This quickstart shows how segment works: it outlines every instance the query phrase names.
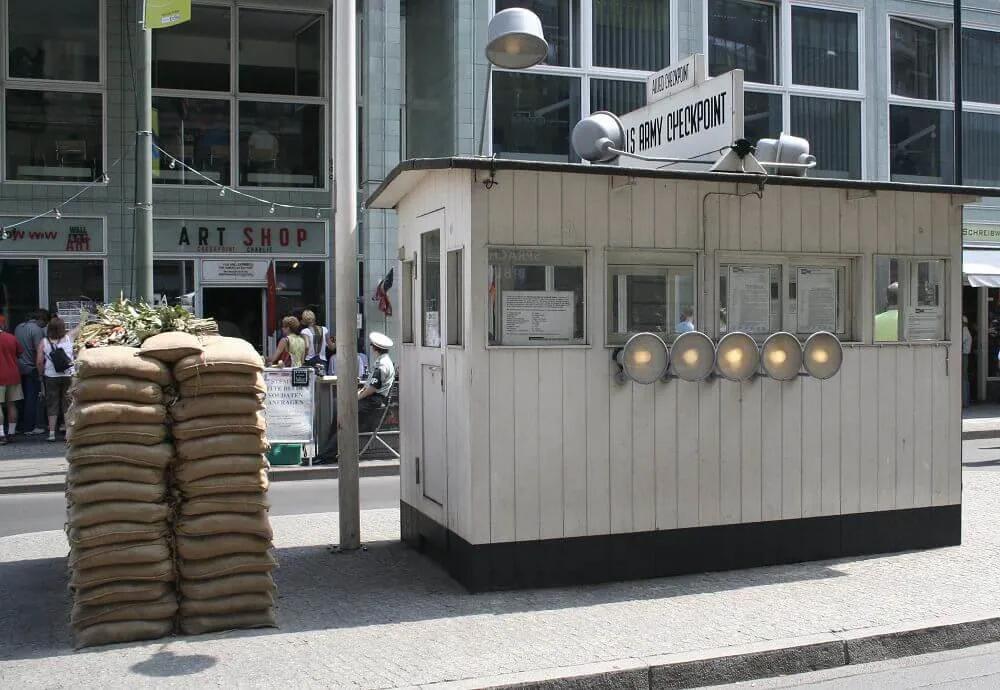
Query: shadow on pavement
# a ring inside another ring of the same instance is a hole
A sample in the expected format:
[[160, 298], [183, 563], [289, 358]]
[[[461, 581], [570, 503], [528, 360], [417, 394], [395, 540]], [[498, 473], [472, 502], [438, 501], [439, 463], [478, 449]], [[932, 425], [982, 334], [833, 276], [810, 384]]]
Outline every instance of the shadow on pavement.
[[71, 603], [68, 591], [67, 562], [65, 558], [44, 558], [0, 563], [0, 661], [16, 659], [44, 657], [72, 653], [72, 641], [68, 625]]
[[973, 461], [967, 461], [962, 463], [964, 467], [983, 467], [1000, 466], [1000, 459], [994, 459], [996, 460]]
[[195, 654], [178, 654], [162, 648], [145, 661], [132, 665], [129, 670], [137, 674], [155, 678], [166, 678], [196, 674], [212, 668], [217, 662], [217, 658], [209, 655]]

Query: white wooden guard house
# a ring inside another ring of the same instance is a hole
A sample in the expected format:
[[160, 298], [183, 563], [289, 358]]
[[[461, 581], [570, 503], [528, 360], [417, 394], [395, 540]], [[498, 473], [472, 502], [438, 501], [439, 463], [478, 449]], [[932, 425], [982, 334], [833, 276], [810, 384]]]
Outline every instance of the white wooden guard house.
[[[959, 544], [961, 535], [961, 317], [962, 205], [998, 190], [770, 176], [761, 188], [757, 177], [719, 173], [691, 173], [469, 158], [404, 161], [369, 200], [369, 207], [397, 209], [401, 288], [401, 502], [403, 539], [423, 549], [471, 591], [649, 577]], [[759, 344], [772, 332], [790, 332], [803, 342], [812, 331], [832, 331], [843, 344], [843, 364], [832, 378], [755, 376], [741, 383], [716, 375], [694, 382], [669, 375], [648, 385], [618, 379], [617, 349], [635, 332], [657, 332], [667, 344], [690, 327], [717, 342], [728, 331], [748, 332]]]

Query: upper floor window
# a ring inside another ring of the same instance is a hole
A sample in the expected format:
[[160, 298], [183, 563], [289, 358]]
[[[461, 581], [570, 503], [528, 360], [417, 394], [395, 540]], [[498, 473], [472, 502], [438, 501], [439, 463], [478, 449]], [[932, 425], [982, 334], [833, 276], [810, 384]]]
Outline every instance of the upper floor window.
[[939, 46], [941, 39], [942, 29], [901, 19], [893, 18], [890, 22], [891, 93], [903, 97], [927, 100], [939, 100], [940, 91], [938, 80], [941, 57]]
[[101, 49], [100, 38], [101, 0], [50, 0], [44, 3], [44, 11], [35, 0], [9, 0], [7, 4], [8, 12], [8, 77], [16, 79], [52, 80], [82, 82], [99, 82], [101, 78]]
[[1000, 80], [997, 75], [997, 71], [1000, 66], [1000, 32], [969, 29], [963, 29], [963, 100], [1000, 105]]
[[777, 58], [777, 18], [776, 7], [770, 3], [741, 0], [708, 0], [708, 66], [710, 75], [715, 76], [736, 69], [744, 69], [744, 81], [775, 85], [778, 79]]

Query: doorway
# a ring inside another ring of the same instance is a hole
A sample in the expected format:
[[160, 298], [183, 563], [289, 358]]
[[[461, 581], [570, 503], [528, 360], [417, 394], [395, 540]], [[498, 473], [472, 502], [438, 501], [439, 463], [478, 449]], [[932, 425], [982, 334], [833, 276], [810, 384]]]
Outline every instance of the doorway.
[[264, 354], [264, 322], [265, 290], [258, 287], [205, 287], [202, 291], [203, 316], [214, 318], [218, 323], [221, 335], [231, 337], [240, 337], [251, 343], [259, 353]]
[[39, 261], [35, 259], [0, 259], [0, 307], [6, 319], [6, 327], [12, 334], [17, 325], [29, 319], [41, 306], [39, 287]]

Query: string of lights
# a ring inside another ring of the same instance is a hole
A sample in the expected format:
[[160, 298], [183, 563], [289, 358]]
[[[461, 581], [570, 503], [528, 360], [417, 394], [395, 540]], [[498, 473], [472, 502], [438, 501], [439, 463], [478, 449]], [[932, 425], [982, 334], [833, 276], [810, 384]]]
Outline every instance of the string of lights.
[[171, 154], [159, 146], [154, 144], [154, 148], [166, 158], [170, 169], [175, 169], [178, 165], [187, 171], [192, 173], [218, 189], [220, 199], [229, 193], [252, 200], [268, 207], [269, 213], [273, 215], [278, 208], [308, 211], [315, 212], [317, 218], [322, 218], [322, 211], [333, 211], [332, 207], [322, 207], [298, 205], [276, 202], [244, 192], [233, 187], [219, 183]]

